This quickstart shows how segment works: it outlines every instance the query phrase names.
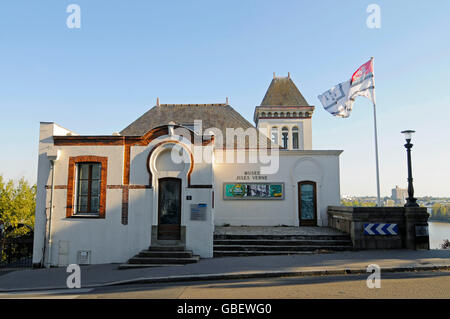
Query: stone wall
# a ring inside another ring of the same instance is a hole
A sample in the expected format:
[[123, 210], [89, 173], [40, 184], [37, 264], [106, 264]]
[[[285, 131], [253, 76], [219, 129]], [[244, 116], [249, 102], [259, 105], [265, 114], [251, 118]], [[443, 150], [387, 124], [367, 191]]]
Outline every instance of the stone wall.
[[[402, 248], [413, 249], [429, 249], [428, 222], [428, 215], [426, 208], [418, 207], [407, 208], [405, 207], [356, 207], [334, 206], [328, 206], [328, 226], [343, 231], [350, 234], [353, 242], [354, 248], [359, 249], [398, 249]], [[382, 224], [397, 224], [398, 228], [398, 235], [372, 235], [364, 234], [364, 225], [369, 223]]]

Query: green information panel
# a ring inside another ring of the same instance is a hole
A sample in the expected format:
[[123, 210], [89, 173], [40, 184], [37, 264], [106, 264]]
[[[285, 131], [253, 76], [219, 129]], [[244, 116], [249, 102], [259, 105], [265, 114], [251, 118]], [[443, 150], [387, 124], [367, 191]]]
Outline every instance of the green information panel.
[[268, 199], [270, 200], [274, 199], [277, 200], [284, 199], [284, 183], [224, 183], [223, 187], [224, 191], [224, 199], [229, 200], [239, 200], [243, 199], [247, 200], [249, 199], [264, 200]]

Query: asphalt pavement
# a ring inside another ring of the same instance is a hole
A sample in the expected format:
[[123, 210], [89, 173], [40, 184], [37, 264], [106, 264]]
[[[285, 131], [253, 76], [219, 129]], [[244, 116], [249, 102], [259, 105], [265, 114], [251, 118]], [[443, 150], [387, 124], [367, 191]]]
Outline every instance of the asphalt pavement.
[[[294, 276], [313, 276], [351, 274], [366, 274], [368, 265], [373, 264], [378, 265], [384, 273], [397, 272], [425, 271], [450, 269], [450, 250], [430, 250], [426, 251], [400, 250], [372, 250], [370, 251], [357, 251], [307, 255], [236, 257], [202, 259], [198, 263], [181, 266], [171, 266], [121, 270], [118, 269], [119, 264], [90, 265], [81, 267], [81, 288], [93, 288], [140, 283], [141, 284], [171, 282], [213, 280], [213, 281], [246, 279], [271, 278]], [[69, 274], [64, 267], [47, 269], [33, 269], [12, 271], [0, 276], [0, 292], [13, 292], [60, 289], [67, 289], [66, 281]]]

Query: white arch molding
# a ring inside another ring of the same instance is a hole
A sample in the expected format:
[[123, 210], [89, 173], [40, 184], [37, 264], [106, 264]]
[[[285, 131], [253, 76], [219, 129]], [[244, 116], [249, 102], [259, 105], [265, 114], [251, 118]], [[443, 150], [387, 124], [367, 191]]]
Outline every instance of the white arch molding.
[[[150, 150], [152, 153], [149, 159], [147, 164], [153, 176], [160, 174], [165, 174], [162, 172], [178, 172], [186, 176], [190, 169], [193, 164], [190, 156], [191, 152], [185, 144], [181, 142], [168, 140], [169, 141], [164, 141], [153, 150], [155, 151]], [[183, 154], [184, 166], [183, 170], [179, 170], [169, 171], [159, 170], [156, 166], [157, 160], [159, 155], [164, 152], [172, 152], [173, 147], [177, 147], [181, 146], [183, 150]], [[161, 176], [164, 177], [166, 176]]]
[[[151, 154], [148, 160], [147, 166], [148, 166], [152, 175], [153, 195], [153, 203], [155, 203], [152, 207], [152, 226], [158, 225], [158, 197], [159, 189], [158, 180], [161, 178], [168, 177], [179, 178], [182, 182], [181, 198], [185, 198], [185, 190], [188, 185], [188, 174], [193, 165], [190, 155], [190, 151], [187, 145], [179, 141], [169, 140], [165, 140], [155, 147], [154, 149], [150, 150]], [[183, 157], [185, 162], [184, 168], [181, 170], [170, 171], [158, 170], [156, 164], [158, 157], [165, 152], [171, 152], [174, 146], [181, 146], [183, 150]], [[185, 225], [185, 217], [182, 213], [181, 220], [181, 225]]]

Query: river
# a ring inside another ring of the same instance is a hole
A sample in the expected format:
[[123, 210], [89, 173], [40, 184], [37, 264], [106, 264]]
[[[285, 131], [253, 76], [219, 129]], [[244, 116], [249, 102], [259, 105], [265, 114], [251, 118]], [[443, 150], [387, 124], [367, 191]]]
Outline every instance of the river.
[[441, 249], [440, 245], [443, 243], [444, 239], [446, 239], [450, 240], [450, 222], [449, 222], [428, 221], [429, 227], [429, 233], [430, 249]]

